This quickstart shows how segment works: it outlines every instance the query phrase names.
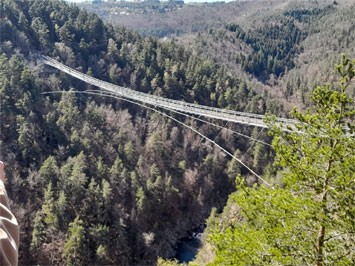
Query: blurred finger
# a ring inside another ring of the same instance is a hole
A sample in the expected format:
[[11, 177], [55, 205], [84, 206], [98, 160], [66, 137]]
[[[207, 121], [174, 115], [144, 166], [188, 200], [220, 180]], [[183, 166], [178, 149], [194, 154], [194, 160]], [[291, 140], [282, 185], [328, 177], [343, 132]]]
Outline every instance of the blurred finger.
[[1, 179], [5, 180], [6, 176], [4, 170], [4, 164], [1, 160], [0, 162], [0, 179]]

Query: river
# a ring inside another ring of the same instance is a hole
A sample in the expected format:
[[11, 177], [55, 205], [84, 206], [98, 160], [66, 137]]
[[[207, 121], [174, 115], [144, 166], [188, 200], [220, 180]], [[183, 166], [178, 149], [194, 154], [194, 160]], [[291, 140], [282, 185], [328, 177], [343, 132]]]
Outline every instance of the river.
[[189, 236], [180, 240], [177, 247], [176, 254], [176, 259], [177, 259], [179, 263], [186, 264], [191, 261], [194, 260], [199, 248], [200, 248], [201, 244], [201, 239], [203, 231], [205, 227], [204, 225], [200, 225], [199, 227], [195, 228]]

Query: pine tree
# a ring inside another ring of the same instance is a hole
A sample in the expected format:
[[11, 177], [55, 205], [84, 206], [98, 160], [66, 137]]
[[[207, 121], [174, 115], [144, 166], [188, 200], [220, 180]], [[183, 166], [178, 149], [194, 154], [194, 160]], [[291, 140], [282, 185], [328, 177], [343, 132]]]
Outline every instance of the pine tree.
[[41, 178], [42, 184], [48, 184], [50, 181], [55, 187], [57, 183], [59, 175], [59, 170], [55, 157], [51, 156], [49, 156], [44, 162], [41, 167], [39, 171], [39, 174]]
[[[230, 161], [229, 166], [227, 172], [228, 176], [230, 179], [230, 180], [234, 181], [235, 179], [241, 171], [241, 166], [239, 162], [233, 159], [233, 160]], [[239, 149], [237, 149], [234, 154], [234, 155], [236, 158], [240, 158], [241, 153]]]
[[68, 232], [69, 232], [64, 251], [63, 256], [66, 260], [67, 265], [85, 265], [85, 262], [88, 262], [89, 258], [85, 251], [85, 230], [82, 224], [83, 222], [77, 216], [74, 221], [69, 224]]
[[70, 93], [64, 93], [62, 96], [61, 100], [58, 104], [58, 108], [60, 115], [56, 123], [63, 131], [64, 132], [70, 136], [72, 131], [80, 125], [80, 121], [79, 116], [80, 113], [76, 105], [76, 98], [74, 94]]
[[239, 219], [222, 232], [215, 232], [211, 238], [216, 247], [216, 256], [213, 265], [353, 265], [355, 261], [355, 253], [353, 248], [355, 244], [355, 226], [354, 222], [355, 214], [355, 185], [354, 181], [355, 165], [355, 134], [353, 99], [347, 96], [347, 90], [351, 80], [355, 75], [355, 60], [351, 62], [343, 57], [342, 63], [335, 67], [341, 76], [339, 89], [331, 89], [329, 85], [325, 87], [318, 87], [313, 91], [314, 112], [308, 110], [304, 115], [295, 108], [292, 113], [299, 122], [289, 129], [295, 132], [285, 132], [270, 118], [272, 128], [271, 133], [274, 137], [273, 144], [276, 154], [276, 161], [278, 165], [284, 168], [283, 174], [282, 185], [271, 187], [264, 186], [249, 188], [240, 182], [239, 191], [231, 196], [241, 209]]
[[80, 153], [80, 154], [73, 159], [73, 163], [72, 170], [70, 177], [68, 178], [68, 182], [71, 186], [72, 193], [74, 194], [76, 198], [78, 198], [84, 193], [85, 189], [85, 185], [87, 182], [88, 178], [85, 173], [87, 167], [86, 162], [86, 158], [83, 152]]
[[114, 63], [118, 61], [119, 59], [119, 51], [117, 47], [117, 43], [111, 38], [109, 38], [107, 48], [107, 57], [110, 62]]
[[63, 189], [59, 193], [58, 199], [56, 203], [56, 207], [57, 213], [58, 214], [59, 226], [63, 227], [63, 226], [67, 220], [67, 214], [66, 216], [67, 206], [67, 198]]
[[58, 218], [55, 212], [55, 202], [53, 192], [52, 183], [50, 182], [44, 194], [44, 203], [42, 207], [42, 210], [45, 216], [45, 221], [48, 226], [57, 226], [58, 224]]
[[32, 252], [36, 253], [40, 250], [38, 250], [42, 245], [46, 239], [45, 226], [45, 224], [43, 214], [42, 212], [37, 212], [37, 213], [34, 220], [34, 228], [32, 233], [31, 250]]

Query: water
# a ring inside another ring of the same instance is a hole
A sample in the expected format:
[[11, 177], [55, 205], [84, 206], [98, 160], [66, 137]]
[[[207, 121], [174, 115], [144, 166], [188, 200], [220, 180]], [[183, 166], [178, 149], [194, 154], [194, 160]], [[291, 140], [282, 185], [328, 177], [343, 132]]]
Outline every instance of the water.
[[205, 227], [206, 226], [202, 225], [200, 226], [194, 230], [190, 236], [181, 240], [180, 241], [177, 247], [176, 254], [176, 258], [179, 262], [180, 263], [187, 263], [193, 260], [196, 256], [197, 252], [201, 245], [201, 239], [203, 231]]
[[194, 238], [190, 239], [182, 240], [178, 245], [177, 249], [177, 253], [176, 258], [178, 259], [179, 263], [187, 263], [193, 260], [195, 257], [200, 246], [200, 240], [196, 238]]

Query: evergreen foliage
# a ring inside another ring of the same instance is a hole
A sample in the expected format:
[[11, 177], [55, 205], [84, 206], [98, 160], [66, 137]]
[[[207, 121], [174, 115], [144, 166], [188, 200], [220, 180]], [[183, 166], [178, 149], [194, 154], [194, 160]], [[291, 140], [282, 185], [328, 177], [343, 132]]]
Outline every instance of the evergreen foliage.
[[[257, 0], [224, 4], [220, 11], [227, 15], [223, 16], [224, 27], [215, 26], [206, 31], [182, 36], [178, 38], [178, 42], [183, 44], [193, 50], [195, 54], [227, 66], [231, 73], [237, 76], [243, 76], [253, 88], [257, 88], [275, 98], [282, 99], [284, 108], [289, 110], [294, 106], [302, 108], [311, 106], [311, 88], [315, 87], [316, 81], [323, 82], [330, 81], [334, 84], [334, 73], [327, 68], [336, 63], [338, 54], [345, 53], [352, 57], [355, 55], [352, 45], [355, 35], [353, 30], [355, 23], [353, 14], [355, 9], [354, 3], [348, 0], [334, 1], [329, 0], [315, 1], [268, 1], [268, 5]], [[280, 107], [275, 104], [268, 104], [267, 112], [275, 114], [280, 112]], [[228, 17], [226, 9], [230, 9], [238, 7], [233, 17]], [[219, 102], [223, 104], [224, 98], [219, 97]], [[242, 15], [237, 15], [239, 10]]]
[[[218, 102], [228, 88], [233, 97], [228, 100], [229, 108], [245, 110], [249, 97], [258, 96], [248, 85], [237, 78], [229, 76], [227, 71], [213, 62], [200, 59], [174, 41], [160, 42], [154, 38], [145, 38], [124, 28], [115, 28], [102, 22], [97, 16], [64, 1], [50, 0], [5, 0], [1, 2], [0, 82], [1, 158], [9, 167], [7, 188], [21, 227], [20, 264], [64, 265], [111, 264], [118, 265], [155, 264], [158, 257], [174, 257], [176, 242], [192, 228], [204, 221], [213, 206], [222, 206], [234, 186], [226, 171], [229, 160], [210, 144], [205, 142], [188, 130], [177, 126], [174, 122], [122, 102], [105, 98], [75, 94], [71, 91], [92, 89], [92, 87], [35, 62], [37, 53], [47, 54], [78, 70], [104, 80], [135, 89], [167, 97], [214, 106], [227, 107], [224, 101]], [[229, 138], [223, 141], [229, 150], [236, 150], [238, 145], [241, 152], [245, 152], [250, 145], [246, 140]], [[212, 137], [218, 135], [219, 131], [196, 123]], [[243, 94], [243, 104], [239, 104], [234, 92], [240, 88]], [[45, 95], [41, 92], [68, 91], [61, 94]], [[251, 129], [243, 128], [246, 134]]]
[[69, 227], [68, 232], [69, 232], [63, 255], [66, 259], [67, 263], [67, 265], [83, 265], [89, 262], [88, 257], [85, 251], [85, 233], [83, 225], [82, 227], [82, 222], [79, 218], [77, 216], [73, 222], [69, 224]]
[[[221, 209], [234, 187], [235, 174], [247, 175], [246, 170], [232, 161], [210, 144], [171, 121], [126, 103], [106, 98], [72, 93], [92, 88], [92, 87], [42, 65], [36, 61], [36, 53], [46, 54], [82, 72], [119, 85], [165, 97], [235, 110], [262, 113], [268, 112], [280, 115], [283, 111], [282, 105], [265, 92], [257, 93], [247, 81], [230, 75], [229, 71], [211, 59], [206, 60], [172, 40], [161, 42], [154, 38], [145, 38], [125, 28], [105, 25], [99, 17], [64, 1], [52, 0], [1, 0], [0, 87], [1, 146], [0, 155], [8, 166], [7, 188], [21, 227], [20, 264], [65, 265], [111, 264], [116, 265], [150, 265], [164, 262], [157, 257], [174, 257], [177, 241], [195, 226], [202, 223], [212, 208]], [[270, 149], [205, 125], [186, 119], [186, 123], [195, 127], [241, 157], [247, 163], [272, 176], [275, 169], [270, 166], [274, 156]], [[284, 45], [279, 59], [286, 60], [288, 52], [298, 51], [292, 40], [277, 41], [259, 32], [239, 26], [250, 33], [250, 45], [264, 52], [255, 56], [263, 64], [269, 53], [275, 52], [275, 44]], [[286, 14], [283, 20], [290, 29], [285, 31], [294, 39], [301, 34], [294, 21], [306, 22], [305, 17], [322, 17], [318, 11], [313, 14]], [[288, 93], [291, 98], [294, 91], [304, 90], [303, 97], [307, 102], [307, 91], [303, 89], [305, 81], [296, 75], [288, 80]], [[252, 128], [235, 125], [229, 127], [250, 135]], [[285, 37], [281, 25], [270, 32], [277, 37]], [[350, 25], [344, 34], [344, 41], [351, 43]], [[268, 142], [268, 137], [255, 131], [254, 135]], [[41, 94], [54, 91], [68, 91], [61, 94]], [[247, 176], [247, 183], [254, 183], [253, 179]], [[213, 216], [209, 224], [215, 224]]]
[[276, 163], [284, 169], [281, 187], [277, 185], [273, 187], [262, 186], [246, 187], [243, 181], [239, 180], [239, 191], [232, 194], [231, 198], [240, 208], [239, 218], [222, 231], [217, 227], [210, 239], [216, 248], [216, 256], [212, 265], [259, 265], [263, 264], [278, 265], [348, 265], [355, 263], [354, 244], [354, 196], [355, 150], [354, 131], [355, 111], [353, 107], [353, 99], [347, 96], [349, 84], [355, 76], [355, 60], [351, 61], [343, 56], [341, 64], [335, 66], [341, 77], [339, 87], [332, 89], [329, 85], [315, 88], [311, 97], [314, 103], [313, 113], [309, 109], [304, 115], [295, 108], [292, 113], [298, 121], [292, 130], [298, 130], [290, 133], [284, 132], [271, 118], [270, 122], [273, 126], [271, 133], [274, 137], [273, 144], [276, 154]]
[[309, 33], [308, 29], [302, 29], [296, 24], [303, 23], [303, 27], [309, 27], [310, 22], [320, 18], [332, 10], [333, 6], [328, 6], [322, 9], [285, 11], [283, 15], [277, 18], [277, 22], [266, 23], [262, 26], [245, 31], [238, 24], [228, 24], [224, 27], [230, 31], [235, 33], [236, 38], [241, 40], [252, 48], [252, 53], [246, 56], [242, 54], [236, 59], [245, 71], [254, 74], [257, 78], [262, 78], [268, 77], [272, 74], [278, 76], [282, 74], [286, 71], [295, 67], [294, 59], [301, 51], [299, 44], [306, 38]]

